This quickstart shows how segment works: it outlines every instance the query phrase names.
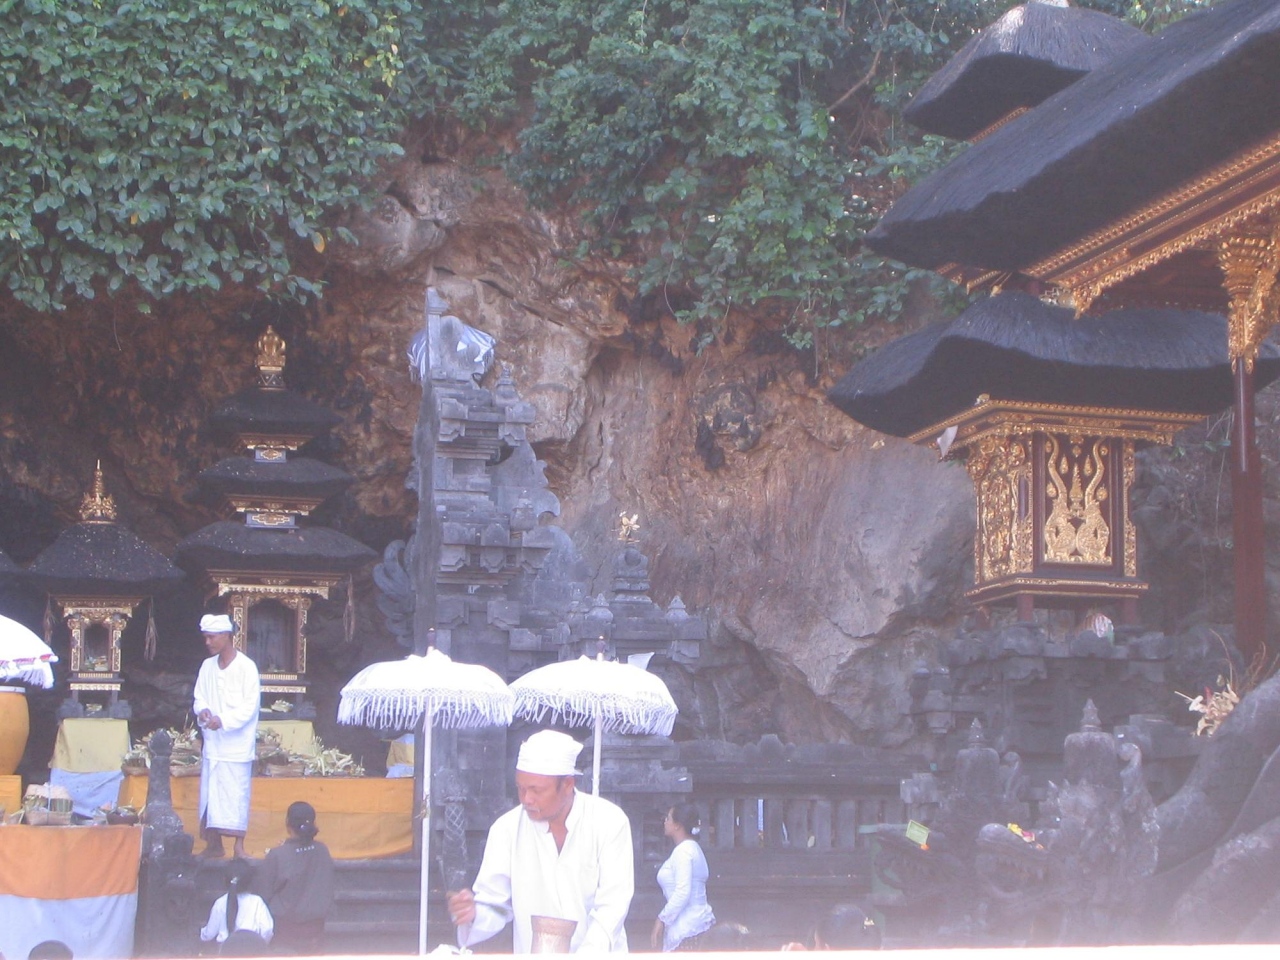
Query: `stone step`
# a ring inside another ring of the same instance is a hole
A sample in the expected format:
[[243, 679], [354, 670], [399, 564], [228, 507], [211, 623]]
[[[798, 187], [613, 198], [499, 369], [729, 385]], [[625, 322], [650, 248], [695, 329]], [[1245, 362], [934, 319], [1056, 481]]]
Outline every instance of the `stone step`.
[[375, 921], [329, 920], [325, 927], [325, 952], [329, 954], [374, 955], [416, 954], [418, 943], [418, 923], [416, 917], [411, 920], [379, 920]]

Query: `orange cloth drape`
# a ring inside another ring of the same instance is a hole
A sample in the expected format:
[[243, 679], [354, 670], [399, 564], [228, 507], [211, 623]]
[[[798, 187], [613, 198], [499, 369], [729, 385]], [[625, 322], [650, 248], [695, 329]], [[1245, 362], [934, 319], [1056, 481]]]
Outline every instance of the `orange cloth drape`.
[[[335, 859], [380, 858], [410, 853], [413, 845], [413, 779], [302, 777], [261, 777], [252, 779], [249, 828], [245, 839], [248, 855], [259, 858], [286, 838], [285, 814], [290, 803], [303, 799], [315, 806], [320, 833], [318, 839], [325, 843]], [[183, 777], [170, 780], [174, 806], [188, 833], [198, 834], [199, 777]], [[119, 803], [141, 809], [146, 803], [147, 778], [126, 777], [121, 787]]]
[[132, 894], [137, 892], [142, 833], [142, 828], [133, 826], [71, 827], [32, 826], [19, 825], [0, 828], [0, 895], [46, 900], [59, 900]]

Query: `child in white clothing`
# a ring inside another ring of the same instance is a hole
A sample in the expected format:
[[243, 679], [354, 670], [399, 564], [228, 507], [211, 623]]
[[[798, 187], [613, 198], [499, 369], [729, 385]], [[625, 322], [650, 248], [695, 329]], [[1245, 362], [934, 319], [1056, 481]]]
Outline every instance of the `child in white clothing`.
[[257, 895], [247, 891], [251, 874], [251, 867], [246, 861], [234, 861], [229, 874], [227, 891], [213, 903], [207, 922], [199, 934], [203, 942], [225, 943], [232, 932], [238, 930], [246, 930], [259, 934], [267, 943], [271, 940], [274, 930], [273, 918], [264, 900]]

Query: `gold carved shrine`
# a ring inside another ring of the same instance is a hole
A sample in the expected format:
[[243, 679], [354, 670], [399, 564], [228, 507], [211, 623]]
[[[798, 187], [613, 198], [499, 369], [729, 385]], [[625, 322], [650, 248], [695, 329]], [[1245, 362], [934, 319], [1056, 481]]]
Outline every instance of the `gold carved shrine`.
[[1109, 600], [1122, 602], [1121, 620], [1131, 623], [1136, 617], [1136, 600], [1148, 587], [1138, 576], [1136, 532], [1129, 510], [1129, 493], [1135, 477], [1135, 446], [1142, 443], [1170, 443], [1175, 432], [1202, 419], [1195, 415], [992, 400], [984, 396], [971, 408], [910, 438], [915, 442], [932, 443], [940, 433], [955, 431], [944, 457], [964, 460], [975, 490], [974, 587], [965, 594], [978, 606], [1012, 603], [1028, 618], [1037, 598], [1046, 598], [1051, 606], [1065, 606]]
[[225, 599], [234, 629], [234, 645], [258, 665], [262, 692], [298, 696], [305, 694], [307, 687], [307, 619], [313, 600], [330, 598], [331, 589], [343, 579], [339, 576], [318, 574], [255, 574], [244, 571], [213, 571], [207, 572], [217, 595]]
[[122, 684], [121, 661], [121, 636], [143, 598], [113, 598], [53, 596], [53, 601], [59, 605], [70, 634], [69, 688], [75, 696], [84, 691], [104, 691], [118, 694]]

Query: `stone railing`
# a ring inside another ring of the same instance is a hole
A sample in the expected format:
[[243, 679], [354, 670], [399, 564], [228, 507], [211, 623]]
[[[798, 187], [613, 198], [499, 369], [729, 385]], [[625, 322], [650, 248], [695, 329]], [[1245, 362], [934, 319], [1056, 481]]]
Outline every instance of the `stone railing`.
[[[702, 832], [698, 838], [709, 865], [708, 896], [719, 919], [745, 924], [756, 933], [762, 945], [800, 936], [832, 902], [865, 899], [871, 891], [874, 834], [878, 824], [905, 823], [914, 813], [901, 798], [901, 783], [929, 767], [924, 760], [843, 745], [787, 747], [771, 736], [743, 748], [721, 743], [695, 742], [680, 744], [680, 766], [692, 791], [677, 800], [695, 804], [701, 812]], [[632, 914], [653, 916], [662, 903], [652, 876], [671, 848], [662, 835], [661, 812], [655, 808], [645, 813], [640, 829], [641, 862], [637, 866], [637, 898]], [[632, 807], [633, 831], [637, 819]]]

